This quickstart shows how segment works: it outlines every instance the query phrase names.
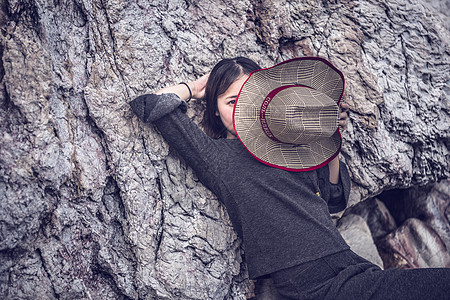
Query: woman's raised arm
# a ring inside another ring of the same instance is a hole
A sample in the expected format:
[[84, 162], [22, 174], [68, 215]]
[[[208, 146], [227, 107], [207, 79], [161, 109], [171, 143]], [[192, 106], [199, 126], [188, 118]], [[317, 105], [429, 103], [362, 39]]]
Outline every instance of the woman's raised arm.
[[204, 96], [206, 84], [209, 76], [208, 74], [201, 77], [194, 81], [185, 83], [181, 83], [173, 86], [166, 87], [154, 93], [157, 94], [173, 93], [177, 95], [182, 99], [186, 101], [190, 100], [190, 98], [200, 99]]

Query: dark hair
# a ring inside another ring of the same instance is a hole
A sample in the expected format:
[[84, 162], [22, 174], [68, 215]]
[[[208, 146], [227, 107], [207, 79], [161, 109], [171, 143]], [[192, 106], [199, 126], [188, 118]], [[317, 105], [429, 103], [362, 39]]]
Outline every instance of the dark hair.
[[225, 138], [227, 134], [227, 131], [220, 118], [221, 117], [216, 116], [217, 109], [217, 98], [227, 90], [233, 82], [243, 74], [249, 74], [254, 71], [262, 68], [252, 60], [244, 57], [237, 57], [232, 59], [224, 59], [215, 65], [210, 74], [205, 89], [206, 110], [203, 117], [203, 126], [206, 134], [215, 139], [220, 138]]

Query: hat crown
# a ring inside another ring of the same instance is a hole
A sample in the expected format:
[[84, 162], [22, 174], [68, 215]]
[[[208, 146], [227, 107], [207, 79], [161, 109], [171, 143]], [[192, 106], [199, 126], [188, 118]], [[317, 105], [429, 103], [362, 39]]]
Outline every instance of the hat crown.
[[268, 165], [291, 171], [308, 171], [324, 166], [334, 158], [339, 152], [342, 142], [338, 128], [339, 118], [339, 105], [344, 89], [344, 79], [343, 74], [325, 59], [316, 57], [303, 57], [289, 60], [268, 68], [252, 72], [242, 87], [235, 104], [233, 118], [236, 135], [251, 154], [258, 160]]
[[[330, 137], [336, 132], [338, 125], [339, 110], [336, 102], [326, 95], [316, 90], [302, 86], [289, 86], [276, 92], [276, 94], [267, 97], [271, 99], [263, 104], [265, 122], [262, 122], [263, 129], [269, 137], [274, 138], [281, 142], [289, 144], [304, 144]], [[268, 126], [265, 130], [263, 126]], [[264, 108], [265, 104], [268, 107]]]

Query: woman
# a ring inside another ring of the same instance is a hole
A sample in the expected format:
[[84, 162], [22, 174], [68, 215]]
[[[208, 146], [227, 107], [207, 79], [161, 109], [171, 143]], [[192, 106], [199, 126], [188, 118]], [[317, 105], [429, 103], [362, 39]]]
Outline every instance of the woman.
[[[140, 96], [130, 103], [137, 116], [145, 122], [152, 122], [156, 125], [166, 140], [185, 160], [194, 170], [202, 183], [216, 194], [225, 205], [235, 229], [243, 241], [250, 279], [271, 276], [279, 293], [286, 299], [436, 299], [448, 293], [450, 274], [447, 269], [423, 270], [390, 270], [384, 271], [353, 253], [338, 232], [331, 219], [330, 214], [344, 209], [349, 195], [350, 181], [345, 164], [336, 159], [340, 149], [340, 134], [336, 129], [338, 118], [341, 129], [346, 127], [348, 106], [340, 104], [342, 111], [339, 116], [337, 108], [343, 93], [343, 74], [325, 60], [318, 58], [298, 58], [264, 70], [251, 60], [239, 57], [220, 61], [208, 76], [204, 76], [193, 82], [185, 83], [162, 89], [154, 94]], [[316, 126], [312, 118], [305, 126], [298, 127], [292, 122], [292, 113], [284, 114], [285, 120], [275, 116], [283, 110], [283, 105], [274, 108], [272, 102], [294, 101], [294, 112], [315, 111], [317, 105], [305, 103], [302, 97], [314, 101], [320, 98], [330, 107], [326, 112], [320, 111], [318, 115], [337, 119], [335, 123], [326, 120]], [[204, 117], [205, 134], [186, 115], [186, 101], [191, 98], [206, 99], [206, 111]], [[307, 134], [308, 147], [291, 142], [286, 132], [301, 130], [302, 135], [307, 128], [319, 129], [318, 134]], [[260, 74], [280, 78], [273, 87], [256, 82]], [[260, 111], [253, 112], [251, 105], [246, 108], [245, 103], [258, 98], [263, 104]], [[319, 146], [328, 151], [304, 152], [316, 142], [317, 135]], [[241, 127], [248, 119], [257, 132], [244, 132]], [[295, 73], [298, 81], [288, 85], [284, 80]], [[270, 92], [266, 98], [253, 95], [267, 88]], [[304, 64], [311, 63], [313, 71], [307, 68], [301, 73], [297, 70]], [[297, 73], [289, 71], [291, 66], [296, 67]], [[280, 131], [276, 128], [281, 122], [284, 126]], [[330, 92], [331, 83], [338, 88]], [[314, 74], [323, 77], [316, 81]]]

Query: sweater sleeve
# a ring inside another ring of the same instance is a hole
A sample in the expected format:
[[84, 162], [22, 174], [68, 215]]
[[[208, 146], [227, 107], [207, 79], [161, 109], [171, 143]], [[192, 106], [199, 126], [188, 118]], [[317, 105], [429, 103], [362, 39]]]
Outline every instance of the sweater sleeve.
[[147, 95], [142, 95], [131, 101], [130, 105], [134, 113], [144, 122], [153, 122], [168, 114], [172, 112], [177, 108], [180, 108], [183, 112], [187, 112], [187, 104], [176, 95], [174, 94], [163, 94], [159, 95], [153, 94], [145, 94]]
[[159, 95], [149, 94], [138, 97], [129, 103], [135, 113], [143, 122], [155, 124], [158, 129], [169, 145], [177, 151], [177, 152], [194, 171], [201, 182], [208, 188], [217, 195], [218, 187], [218, 176], [220, 169], [215, 158], [220, 157], [219, 148], [213, 139], [206, 135], [186, 114], [187, 108], [187, 104], [175, 94], [163, 94]]
[[330, 213], [337, 213], [345, 209], [347, 205], [349, 197], [350, 191], [350, 178], [346, 164], [340, 161], [339, 166], [339, 181], [336, 185], [329, 182], [329, 172], [328, 167], [321, 168], [318, 173], [319, 181], [319, 188], [320, 188], [322, 197], [326, 200], [328, 204], [328, 208]]

